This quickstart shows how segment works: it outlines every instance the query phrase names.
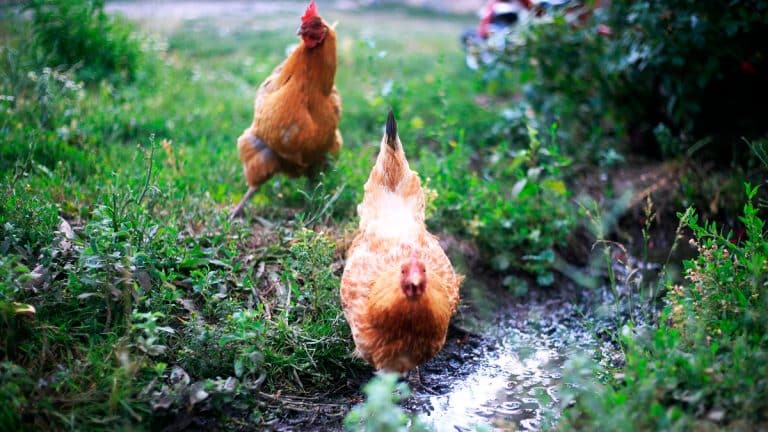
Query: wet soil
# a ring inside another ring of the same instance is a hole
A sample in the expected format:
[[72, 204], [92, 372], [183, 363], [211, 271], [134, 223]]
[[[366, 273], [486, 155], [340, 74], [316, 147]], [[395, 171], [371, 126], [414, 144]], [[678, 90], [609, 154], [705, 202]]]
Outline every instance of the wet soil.
[[497, 305], [497, 310], [491, 312], [493, 318], [477, 322], [469, 343], [450, 345], [435, 359], [423, 367], [423, 381], [427, 387], [438, 390], [436, 395], [416, 387], [416, 392], [405, 404], [437, 431], [456, 431], [473, 430], [473, 425], [484, 424], [505, 430], [540, 430], [547, 420], [554, 420], [559, 412], [558, 388], [562, 380], [565, 361], [575, 355], [591, 355], [597, 340], [583, 325], [581, 310], [591, 299], [570, 288], [534, 291], [523, 297], [512, 296], [508, 291], [491, 289], [487, 292]]

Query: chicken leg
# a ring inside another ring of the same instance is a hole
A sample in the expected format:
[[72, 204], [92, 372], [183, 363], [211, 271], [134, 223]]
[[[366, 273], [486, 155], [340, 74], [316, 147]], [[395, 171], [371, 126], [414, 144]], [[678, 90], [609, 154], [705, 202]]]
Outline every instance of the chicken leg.
[[257, 188], [250, 186], [242, 198], [234, 208], [230, 211], [229, 216], [230, 221], [235, 219], [241, 216], [245, 206], [248, 201], [252, 198], [255, 193]]

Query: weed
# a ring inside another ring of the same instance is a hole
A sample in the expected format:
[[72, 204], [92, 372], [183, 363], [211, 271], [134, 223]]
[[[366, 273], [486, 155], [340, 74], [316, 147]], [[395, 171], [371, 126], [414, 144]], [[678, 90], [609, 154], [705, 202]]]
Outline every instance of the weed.
[[379, 375], [366, 384], [363, 390], [366, 396], [366, 402], [352, 409], [343, 422], [348, 431], [363, 431], [370, 432], [377, 431], [386, 432], [409, 431], [424, 431], [429, 430], [416, 419], [408, 415], [397, 405], [399, 401], [410, 396], [410, 391], [407, 385], [402, 382], [398, 383], [398, 375], [392, 373]]
[[744, 225], [743, 236], [725, 233], [714, 223], [700, 224], [696, 213], [691, 210], [679, 215], [683, 224], [693, 230], [695, 237], [691, 242], [699, 249], [698, 257], [685, 263], [687, 283], [669, 285], [666, 298], [667, 303], [656, 328], [624, 327], [621, 337], [627, 363], [608, 385], [589, 383], [593, 373], [587, 365], [576, 366], [569, 375], [580, 388], [565, 398], [563, 403], [575, 402], [573, 408], [566, 410], [561, 426], [566, 429], [623, 429], [626, 424], [632, 424], [634, 428], [678, 430], [720, 427], [742, 429], [758, 428], [764, 424], [768, 386], [766, 366], [768, 343], [766, 336], [766, 266], [768, 255], [764, 223], [753, 204], [758, 189], [747, 185], [748, 202], [744, 207], [741, 221]]
[[469, 173], [469, 178], [456, 177], [455, 173], [467, 170], [466, 164], [470, 158], [470, 150], [460, 143], [439, 159], [435, 154], [421, 154], [422, 171], [428, 176], [428, 187], [437, 193], [430, 205], [434, 227], [473, 237], [489, 253], [490, 262], [495, 271], [508, 272], [523, 270], [536, 274], [539, 285], [551, 285], [555, 279], [551, 273], [555, 259], [555, 248], [561, 245], [575, 221], [577, 212], [568, 200], [569, 192], [561, 177], [563, 168], [570, 162], [560, 152], [554, 141], [545, 144], [541, 142], [535, 129], [529, 127], [528, 148], [516, 149], [505, 143], [489, 150], [488, 163], [476, 173]]

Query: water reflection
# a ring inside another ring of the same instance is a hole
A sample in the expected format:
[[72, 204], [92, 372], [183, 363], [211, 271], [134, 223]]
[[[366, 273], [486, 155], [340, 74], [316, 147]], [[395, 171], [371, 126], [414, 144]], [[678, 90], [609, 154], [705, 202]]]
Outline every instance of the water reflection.
[[562, 370], [567, 357], [593, 344], [592, 336], [577, 325], [563, 325], [563, 316], [540, 318], [547, 315], [543, 305], [532, 305], [528, 316], [537, 318], [509, 325], [494, 326], [501, 333], [495, 336], [497, 342], [482, 352], [481, 358], [476, 361], [478, 365], [469, 375], [455, 383], [446, 394], [436, 395], [418, 393], [414, 396], [422, 407], [420, 418], [437, 431], [465, 431], [474, 430], [476, 425], [482, 424], [491, 426], [491, 430], [519, 430], [534, 431], [547, 427], [558, 415], [558, 401], [557, 388], [562, 378]]

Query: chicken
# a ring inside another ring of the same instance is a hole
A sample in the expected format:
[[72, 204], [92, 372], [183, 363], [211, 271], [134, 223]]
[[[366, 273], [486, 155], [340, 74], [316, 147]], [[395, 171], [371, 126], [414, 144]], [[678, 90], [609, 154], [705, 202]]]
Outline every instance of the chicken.
[[312, 0], [301, 19], [301, 24], [297, 32], [302, 40], [285, 61], [274, 69], [272, 73], [260, 86], [255, 97], [253, 122], [238, 139], [237, 146], [249, 189], [230, 213], [230, 218], [237, 217], [260, 185], [279, 172], [294, 176], [310, 174], [325, 162], [328, 152], [336, 157], [342, 145], [342, 138], [338, 128], [341, 112], [341, 100], [334, 83], [337, 62], [335, 30], [318, 15], [317, 8]]
[[457, 275], [435, 236], [425, 229], [425, 198], [418, 175], [410, 169], [397, 133], [394, 117], [390, 111], [377, 161], [364, 188], [364, 199], [357, 209], [360, 219], [359, 230], [348, 251], [340, 291], [344, 315], [351, 329], [357, 354], [370, 363], [378, 370], [402, 373], [409, 371], [433, 357], [443, 347], [449, 322], [459, 303], [459, 288], [464, 276]]

